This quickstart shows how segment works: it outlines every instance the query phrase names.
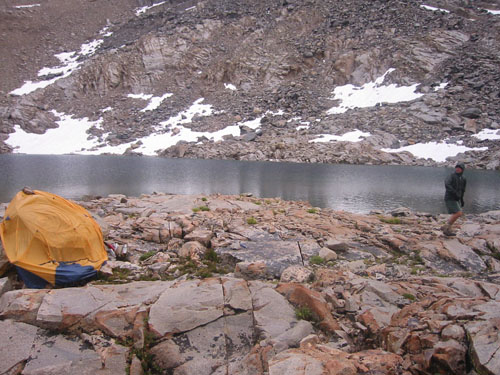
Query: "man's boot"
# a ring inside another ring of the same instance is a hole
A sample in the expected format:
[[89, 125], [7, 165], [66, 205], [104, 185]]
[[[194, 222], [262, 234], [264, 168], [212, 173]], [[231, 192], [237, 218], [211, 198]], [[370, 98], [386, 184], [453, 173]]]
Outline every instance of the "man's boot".
[[442, 226], [441, 229], [444, 235], [449, 236], [456, 236], [456, 234], [451, 230], [451, 226], [448, 224], [446, 224]]

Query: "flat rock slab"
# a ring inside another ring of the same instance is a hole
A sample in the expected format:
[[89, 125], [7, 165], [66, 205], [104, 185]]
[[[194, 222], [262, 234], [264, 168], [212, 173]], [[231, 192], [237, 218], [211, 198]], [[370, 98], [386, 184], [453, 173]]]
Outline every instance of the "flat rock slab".
[[202, 281], [185, 281], [169, 288], [151, 308], [149, 324], [153, 331], [171, 338], [163, 341], [152, 349], [158, 365], [166, 372], [176, 374], [198, 374], [202, 375], [234, 373], [235, 369], [243, 368], [245, 357], [260, 339], [275, 339], [286, 349], [289, 345], [296, 344], [313, 329], [304, 329], [297, 320], [293, 309], [286, 299], [274, 289], [273, 285], [255, 281], [251, 282], [230, 278], [221, 278]]
[[500, 367], [500, 301], [489, 301], [489, 302], [479, 305], [474, 308], [484, 314], [480, 316], [481, 320], [477, 320], [466, 324], [465, 329], [470, 340], [470, 345], [472, 357], [475, 367], [483, 373], [490, 375], [495, 375], [499, 373]]
[[240, 248], [236, 250], [229, 248], [220, 248], [216, 250], [219, 255], [228, 254], [237, 259], [238, 261], [252, 263], [261, 262], [265, 264], [269, 273], [279, 279], [283, 271], [288, 267], [294, 265], [303, 265], [300, 249], [297, 241], [240, 241]]
[[260, 210], [261, 206], [251, 202], [245, 201], [232, 200], [218, 199], [210, 199], [208, 202], [208, 207], [212, 210], [220, 209], [227, 210], [242, 210], [246, 211], [255, 210]]
[[176, 368], [176, 373], [207, 375], [213, 374], [214, 369], [219, 368], [225, 369], [227, 365], [227, 361], [238, 360], [242, 353], [248, 353], [251, 349], [253, 345], [253, 318], [251, 312], [246, 312], [236, 315], [229, 315], [203, 326], [201, 326], [191, 331], [175, 336], [172, 341], [175, 343], [179, 352], [182, 364]]
[[0, 346], [0, 373], [3, 374], [8, 373], [9, 371], [25, 361], [30, 357], [32, 347], [37, 335], [38, 328], [24, 323], [6, 320], [4, 321], [0, 321], [0, 342], [2, 343]]
[[0, 339], [2, 343], [0, 350], [0, 373], [4, 374], [9, 372], [33, 375], [48, 374], [55, 375], [78, 374], [124, 374], [127, 366], [128, 349], [118, 345], [112, 345], [106, 348], [106, 353], [96, 351], [89, 345], [78, 338], [52, 334], [48, 331], [28, 324], [7, 320], [0, 322]]
[[262, 337], [267, 338], [275, 338], [281, 335], [285, 332], [293, 327], [297, 322], [294, 310], [284, 297], [274, 289], [269, 287], [269, 285], [258, 281], [251, 281], [249, 285], [253, 300], [254, 316], [256, 327]]
[[487, 269], [486, 265], [479, 255], [478, 255], [469, 247], [461, 243], [456, 239], [451, 240], [447, 240], [442, 242], [447, 253], [445, 254], [453, 260], [459, 263], [465, 270], [470, 271], [476, 273], [481, 273]]
[[192, 214], [192, 208], [199, 206], [198, 201], [200, 201], [203, 196], [189, 195], [152, 195], [147, 198], [147, 201], [154, 203], [154, 207], [157, 212], [172, 212], [184, 214]]
[[151, 308], [150, 312], [149, 325], [152, 330], [160, 336], [188, 331], [216, 320], [223, 316], [224, 300], [222, 284], [219, 279], [209, 279], [202, 281], [196, 280], [183, 282], [172, 286], [165, 291]]

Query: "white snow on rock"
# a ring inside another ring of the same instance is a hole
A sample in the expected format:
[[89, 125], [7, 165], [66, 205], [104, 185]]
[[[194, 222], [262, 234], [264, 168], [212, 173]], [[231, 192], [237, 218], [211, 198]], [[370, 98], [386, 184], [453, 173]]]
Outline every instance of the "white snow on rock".
[[396, 69], [391, 68], [373, 82], [369, 82], [360, 87], [349, 84], [342, 86], [336, 87], [333, 92], [334, 96], [330, 99], [340, 101], [339, 106], [333, 107], [328, 110], [326, 114], [338, 114], [346, 112], [350, 109], [372, 107], [378, 104], [387, 103], [395, 103], [409, 101], [416, 99], [424, 94], [415, 93], [418, 84], [407, 86], [398, 86], [394, 84], [386, 85], [382, 85], [386, 76]]
[[461, 145], [461, 144], [446, 143], [447, 142], [437, 142], [419, 143], [395, 149], [384, 148], [382, 151], [392, 153], [407, 151], [416, 157], [421, 158], [434, 160], [436, 162], [445, 162], [448, 157], [452, 157], [467, 151], [484, 151], [488, 149], [487, 147], [473, 148]]
[[371, 136], [371, 133], [367, 132], [363, 132], [359, 130], [355, 129], [355, 130], [346, 133], [340, 136], [328, 134], [323, 134], [319, 136], [319, 137], [309, 141], [309, 142], [313, 143], [320, 142], [341, 141], [346, 142], [354, 142], [354, 143], [362, 141], [365, 138]]

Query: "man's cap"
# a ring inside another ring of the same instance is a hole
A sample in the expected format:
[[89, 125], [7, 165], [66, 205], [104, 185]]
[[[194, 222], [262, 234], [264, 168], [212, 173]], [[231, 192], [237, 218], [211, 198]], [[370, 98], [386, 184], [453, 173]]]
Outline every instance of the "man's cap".
[[456, 169], [457, 167], [462, 169], [463, 171], [465, 168], [465, 164], [462, 162], [458, 162], [455, 166]]

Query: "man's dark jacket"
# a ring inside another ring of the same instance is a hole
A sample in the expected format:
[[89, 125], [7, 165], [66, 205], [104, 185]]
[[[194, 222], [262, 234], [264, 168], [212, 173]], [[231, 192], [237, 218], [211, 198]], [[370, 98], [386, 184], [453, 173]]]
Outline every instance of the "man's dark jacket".
[[445, 189], [446, 187], [445, 196], [445, 200], [461, 201], [463, 199], [466, 187], [466, 179], [461, 175], [463, 174], [451, 173], [446, 179], [445, 182]]

